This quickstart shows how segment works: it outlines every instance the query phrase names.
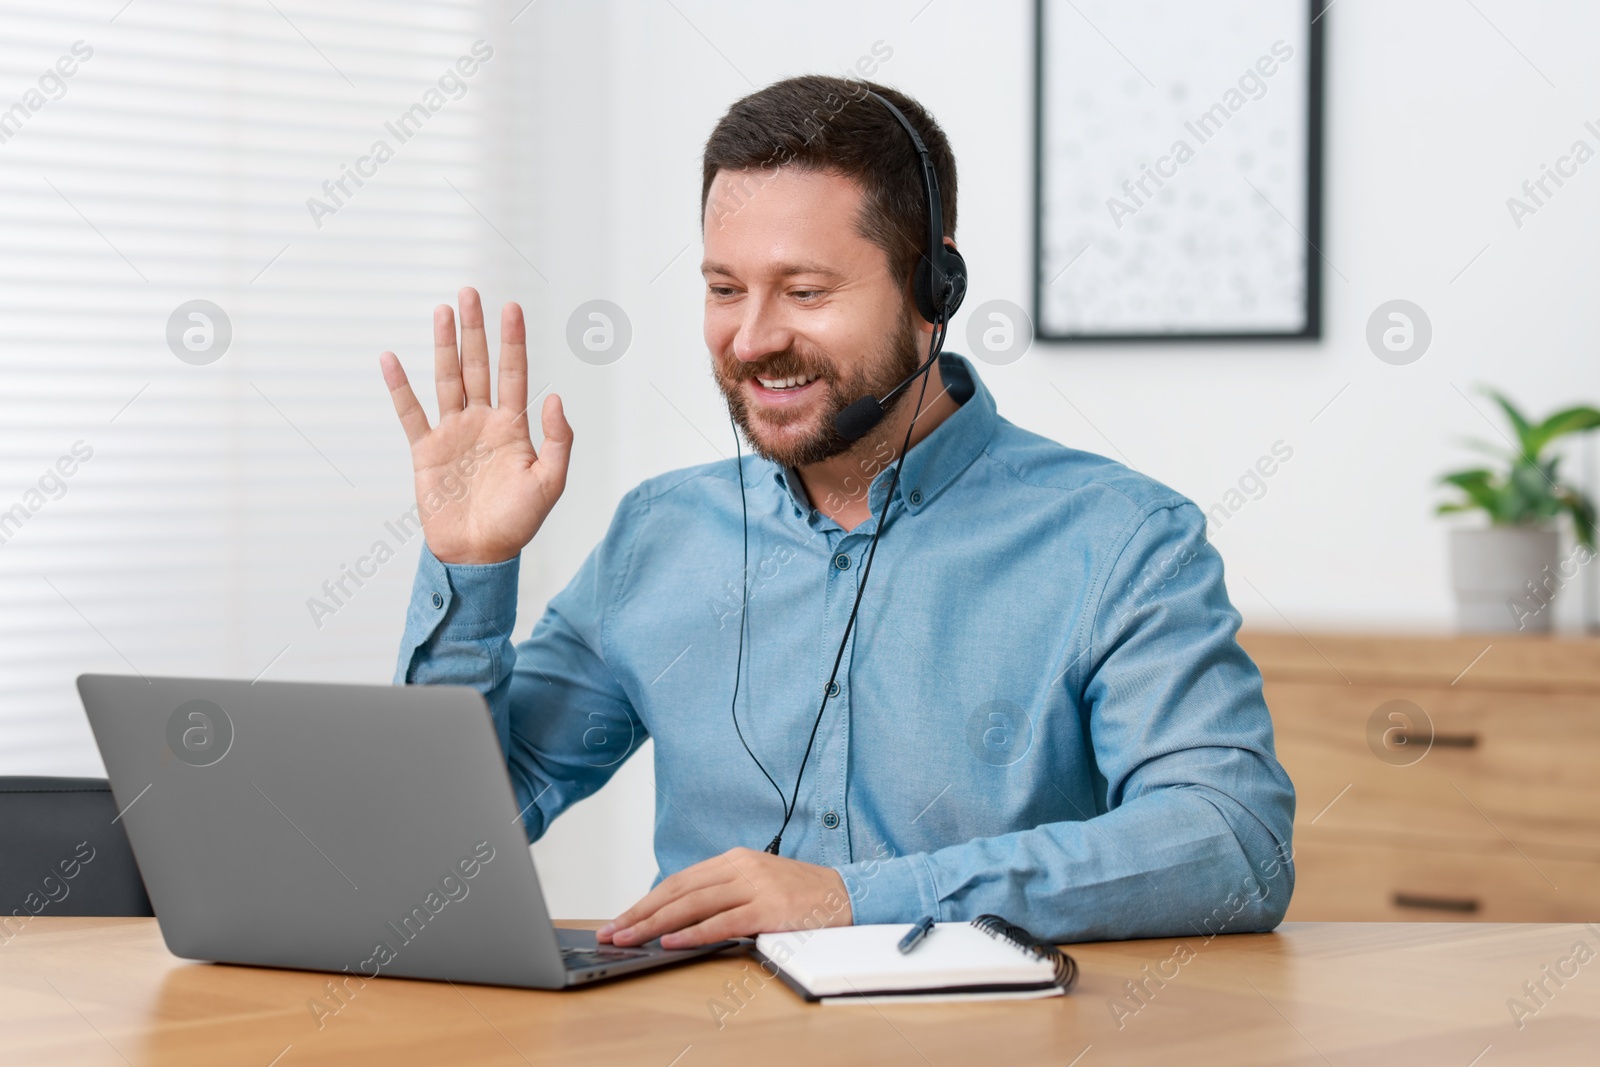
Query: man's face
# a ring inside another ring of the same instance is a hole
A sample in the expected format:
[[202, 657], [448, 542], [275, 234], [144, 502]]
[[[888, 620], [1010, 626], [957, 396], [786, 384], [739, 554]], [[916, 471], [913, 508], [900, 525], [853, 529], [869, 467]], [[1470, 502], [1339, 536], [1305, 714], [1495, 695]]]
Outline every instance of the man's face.
[[864, 395], [881, 396], [917, 368], [919, 333], [903, 280], [890, 277], [886, 252], [856, 232], [863, 196], [859, 184], [840, 175], [783, 167], [775, 171], [720, 171], [713, 180], [704, 218], [705, 338], [719, 385], [742, 432], [761, 455], [785, 466], [800, 467], [844, 453], [851, 447], [834, 428], [834, 416]]

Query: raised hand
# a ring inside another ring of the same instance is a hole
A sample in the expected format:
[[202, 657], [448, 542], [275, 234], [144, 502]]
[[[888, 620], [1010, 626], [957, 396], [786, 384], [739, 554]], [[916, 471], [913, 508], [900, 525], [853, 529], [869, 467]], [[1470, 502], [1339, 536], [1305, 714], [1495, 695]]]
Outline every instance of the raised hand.
[[458, 348], [455, 316], [447, 303], [434, 309], [435, 380], [440, 422], [432, 428], [395, 354], [387, 351], [379, 356], [383, 375], [411, 449], [416, 495], [426, 541], [434, 555], [445, 563], [486, 564], [512, 559], [532, 539], [564, 490], [573, 434], [557, 394], [546, 397], [540, 414], [544, 443], [538, 452], [532, 445], [527, 412], [527, 359], [523, 313], [515, 302], [502, 309], [498, 407], [491, 404], [489, 355], [479, 293], [470, 286], [459, 291], [460, 339]]

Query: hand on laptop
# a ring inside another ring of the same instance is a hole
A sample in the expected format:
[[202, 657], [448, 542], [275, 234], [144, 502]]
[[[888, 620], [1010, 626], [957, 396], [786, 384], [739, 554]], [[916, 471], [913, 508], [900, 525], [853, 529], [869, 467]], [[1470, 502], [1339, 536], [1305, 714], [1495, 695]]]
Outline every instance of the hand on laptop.
[[668, 876], [634, 906], [596, 932], [599, 941], [625, 946], [641, 944], [659, 936], [665, 949], [687, 948], [729, 938], [812, 927], [852, 925], [853, 915], [844, 883], [836, 870], [745, 848], [737, 848]]
[[383, 375], [412, 452], [416, 496], [426, 541], [434, 556], [446, 563], [484, 564], [513, 559], [531, 540], [563, 492], [573, 434], [556, 394], [546, 397], [542, 408], [543, 454], [535, 452], [529, 430], [525, 330], [521, 307], [508, 302], [502, 310], [498, 407], [490, 404], [490, 362], [479, 294], [469, 286], [459, 292], [461, 335], [458, 349], [455, 318], [449, 305], [440, 305], [434, 312], [435, 379], [440, 423], [432, 429], [395, 354], [387, 351], [379, 357]]

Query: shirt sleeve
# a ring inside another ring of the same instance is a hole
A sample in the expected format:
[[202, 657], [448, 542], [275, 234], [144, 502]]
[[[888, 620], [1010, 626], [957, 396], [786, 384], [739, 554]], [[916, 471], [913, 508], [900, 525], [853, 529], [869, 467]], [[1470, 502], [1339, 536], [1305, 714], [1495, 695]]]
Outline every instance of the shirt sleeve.
[[1187, 502], [1145, 510], [1091, 594], [1098, 601], [1086, 639], [1066, 679], [1072, 704], [1086, 712], [1094, 764], [1104, 783], [1099, 812], [923, 853], [874, 857], [841, 867], [856, 923], [912, 922], [924, 914], [946, 922], [994, 912], [1055, 942], [1265, 931], [1281, 922], [1293, 887], [1292, 847], [1293, 786], [1275, 756], [1271, 721], [1262, 696], [1260, 672], [1235, 640], [1240, 617], [1227, 598], [1221, 557], [1205, 538], [1205, 519], [1197, 506]]
[[605, 659], [603, 627], [635, 529], [639, 506], [637, 491], [624, 499], [605, 538], [595, 547], [568, 585], [552, 599], [528, 638], [513, 647], [519, 559], [488, 565], [445, 564], [423, 546], [399, 654], [395, 684], [462, 685], [478, 689], [485, 696], [529, 840], [537, 840], [561, 811], [599, 789], [646, 739], [646, 730]]

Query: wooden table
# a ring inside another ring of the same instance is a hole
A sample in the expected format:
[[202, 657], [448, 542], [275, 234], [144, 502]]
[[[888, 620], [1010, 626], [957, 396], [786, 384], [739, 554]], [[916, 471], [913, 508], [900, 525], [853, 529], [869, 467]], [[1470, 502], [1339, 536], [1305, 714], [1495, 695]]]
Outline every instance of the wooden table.
[[[325, 993], [323, 974], [188, 963], [167, 953], [153, 919], [39, 918], [0, 947], [0, 1064], [230, 1064], [289, 1067], [302, 1064], [633, 1064], [692, 1067], [708, 1064], [1043, 1064], [1095, 1067], [1100, 1064], [1426, 1065], [1591, 1064], [1600, 1060], [1600, 956], [1590, 956], [1559, 989], [1543, 969], [1561, 967], [1579, 941], [1600, 955], [1600, 925], [1290, 923], [1271, 934], [1071, 946], [1083, 974], [1069, 998], [1013, 1003], [827, 1007], [806, 1004], [738, 954], [580, 991], [555, 993], [391, 979], [370, 982], [319, 1026], [307, 1002]], [[1174, 974], [1161, 985], [1149, 978], [1141, 1007], [1123, 985], [1152, 973]], [[1527, 997], [1522, 983], [1543, 980], [1553, 995], [1541, 1005]], [[1517, 1023], [1506, 1002], [1520, 996], [1531, 1011]]]

